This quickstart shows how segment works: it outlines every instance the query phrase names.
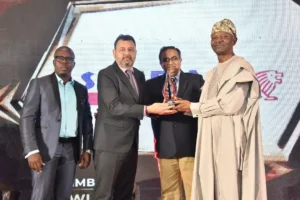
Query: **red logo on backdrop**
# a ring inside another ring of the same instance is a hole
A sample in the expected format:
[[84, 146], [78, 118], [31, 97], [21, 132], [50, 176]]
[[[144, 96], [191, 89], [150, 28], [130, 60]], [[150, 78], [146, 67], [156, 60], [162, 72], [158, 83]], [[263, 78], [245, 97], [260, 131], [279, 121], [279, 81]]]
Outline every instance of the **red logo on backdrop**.
[[256, 76], [258, 80], [261, 87], [262, 94], [265, 96], [264, 100], [273, 101], [279, 100], [278, 99], [278, 97], [272, 95], [272, 93], [276, 88], [277, 84], [281, 84], [282, 83], [282, 79], [284, 75], [282, 72], [278, 72], [277, 70], [265, 70], [267, 71], [263, 71], [256, 73]]
[[30, 0], [0, 0], [0, 14], [4, 14], [7, 10], [8, 9], [13, 6], [16, 5], [27, 3]]

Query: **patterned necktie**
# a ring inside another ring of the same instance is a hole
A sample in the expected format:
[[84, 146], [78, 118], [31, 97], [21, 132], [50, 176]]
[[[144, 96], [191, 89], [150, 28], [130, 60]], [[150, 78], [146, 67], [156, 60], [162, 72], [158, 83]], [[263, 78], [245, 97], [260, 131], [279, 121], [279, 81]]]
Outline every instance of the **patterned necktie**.
[[[173, 88], [174, 87], [172, 87], [170, 82], [168, 82], [168, 86], [167, 89], [168, 95], [170, 93], [172, 97], [174, 93]], [[172, 83], [173, 86], [174, 84], [176, 91], [177, 94], [177, 87], [176, 82], [177, 78], [175, 77], [171, 77], [170, 80]], [[170, 89], [170, 92], [169, 91]]]
[[172, 77], [170, 78], [172, 82], [175, 86], [177, 88], [176, 82], [177, 78], [176, 77]]
[[129, 80], [137, 95], [139, 95], [137, 87], [135, 83], [133, 72], [132, 70], [126, 70], [125, 72]]

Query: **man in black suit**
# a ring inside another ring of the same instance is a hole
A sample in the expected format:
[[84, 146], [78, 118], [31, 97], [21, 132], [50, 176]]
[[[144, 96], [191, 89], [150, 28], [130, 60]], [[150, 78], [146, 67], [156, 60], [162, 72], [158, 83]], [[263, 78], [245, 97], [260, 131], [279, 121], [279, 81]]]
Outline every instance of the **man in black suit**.
[[53, 199], [60, 200], [69, 200], [71, 195], [76, 165], [79, 160], [79, 168], [87, 168], [90, 162], [90, 152], [92, 149], [93, 127], [87, 90], [83, 85], [72, 79], [71, 73], [75, 65], [75, 56], [73, 51], [69, 47], [63, 46], [55, 51], [53, 63], [55, 71], [53, 74], [38, 78], [32, 80], [28, 89], [21, 115], [20, 122], [20, 132], [25, 156], [28, 160], [29, 165], [32, 170], [32, 180], [33, 190], [31, 200], [49, 200]]
[[94, 143], [95, 155], [94, 161], [96, 170], [96, 174], [95, 187], [93, 195], [93, 200], [127, 200], [131, 199], [137, 166], [138, 150], [138, 134], [140, 121], [147, 113], [162, 114], [170, 114], [177, 111], [169, 110], [174, 106], [169, 106], [164, 103], [157, 103], [150, 106], [140, 105], [141, 103], [145, 81], [144, 73], [133, 67], [136, 55], [136, 44], [134, 38], [129, 35], [121, 35], [115, 40], [113, 53], [115, 60], [113, 64], [100, 71], [98, 75], [98, 110], [95, 129], [95, 139]]
[[[196, 140], [197, 136], [197, 119], [195, 119], [182, 113], [178, 113], [166, 116], [154, 117], [151, 120], [153, 130], [155, 139], [155, 147], [158, 159], [160, 171], [162, 200], [181, 200], [181, 175], [183, 181], [186, 198], [188, 200], [191, 198], [191, 190], [195, 151]], [[167, 46], [160, 49], [159, 60], [161, 65], [165, 72], [165, 74], [149, 80], [146, 82], [145, 91], [145, 104], [151, 104], [157, 102], [162, 102], [166, 100], [163, 93], [171, 89], [171, 93], [179, 99], [183, 99], [191, 101], [199, 101], [200, 93], [200, 89], [203, 85], [204, 81], [201, 75], [186, 73], [181, 70], [181, 61], [182, 63], [181, 53], [179, 49], [173, 46]], [[170, 84], [173, 80], [173, 87], [168, 87]]]

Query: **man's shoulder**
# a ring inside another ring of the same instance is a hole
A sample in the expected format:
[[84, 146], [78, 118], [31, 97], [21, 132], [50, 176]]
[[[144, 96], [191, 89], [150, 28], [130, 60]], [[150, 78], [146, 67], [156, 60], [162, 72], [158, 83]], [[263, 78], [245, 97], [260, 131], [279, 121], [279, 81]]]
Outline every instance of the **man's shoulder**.
[[[249, 73], [255, 76], [255, 72], [253, 67], [245, 58], [240, 56], [236, 56], [232, 66], [235, 66], [236, 70], [240, 70], [240, 68], [244, 68], [243, 73]], [[234, 67], [232, 67], [233, 69]]]
[[144, 74], [144, 72], [134, 67], [133, 69], [135, 74], [136, 73]]
[[163, 75], [160, 75], [158, 76], [147, 80], [146, 83], [149, 84], [153, 83], [160, 82], [160, 81], [163, 77]]
[[114, 70], [115, 63], [114, 65], [114, 63], [104, 68], [99, 71], [99, 74], [111, 74]]
[[203, 76], [200, 74], [188, 73], [184, 73], [186, 77], [186, 80], [191, 81], [202, 81], [203, 80]]
[[240, 62], [242, 63], [242, 67], [248, 71], [253, 74], [255, 74], [255, 71], [253, 67], [249, 61], [248, 63], [248, 61], [244, 59]]
[[232, 63], [237, 63], [243, 67], [244, 67], [244, 66], [248, 68], [249, 67], [253, 68], [251, 64], [250, 65], [250, 61], [249, 63], [244, 57], [239, 56], [235, 56], [234, 62]]
[[198, 79], [202, 77], [202, 75], [200, 74], [191, 73], [187, 72], [188, 73], [183, 73], [186, 75], [191, 78], [197, 79], [198, 77]]
[[32, 79], [32, 81], [36, 81], [40, 83], [40, 82], [43, 83], [43, 82], [51, 80], [51, 77], [54, 76], [54, 73], [46, 75], [45, 76], [39, 77]]

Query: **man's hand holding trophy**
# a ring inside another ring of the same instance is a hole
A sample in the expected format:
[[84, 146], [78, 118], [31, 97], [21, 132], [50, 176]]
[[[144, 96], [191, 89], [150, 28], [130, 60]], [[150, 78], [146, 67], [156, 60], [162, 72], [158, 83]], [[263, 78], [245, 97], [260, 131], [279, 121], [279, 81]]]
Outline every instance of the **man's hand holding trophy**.
[[177, 90], [178, 92], [177, 83], [178, 80], [177, 79], [175, 75], [174, 77], [174, 71], [173, 72], [172, 68], [168, 68], [168, 69], [166, 72], [166, 76], [164, 85], [163, 90], [164, 103], [168, 103], [168, 105], [171, 105], [176, 106], [171, 109], [177, 111], [171, 114], [173, 114], [177, 112], [184, 112], [189, 113], [191, 112], [190, 107], [190, 102], [186, 100], [182, 100], [181, 98], [177, 97]]

